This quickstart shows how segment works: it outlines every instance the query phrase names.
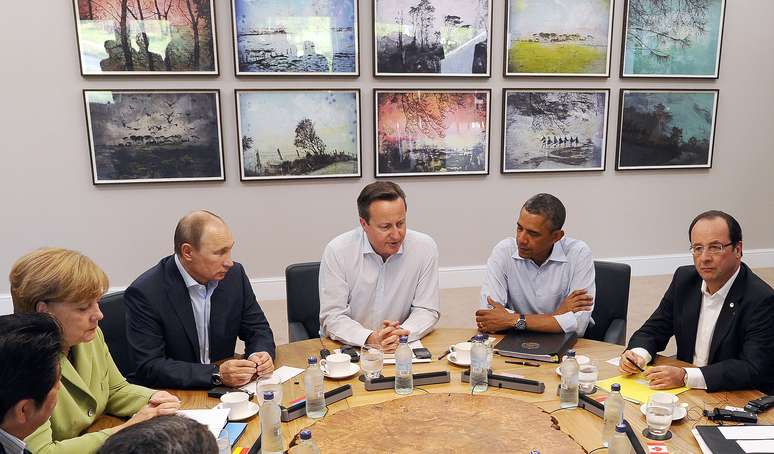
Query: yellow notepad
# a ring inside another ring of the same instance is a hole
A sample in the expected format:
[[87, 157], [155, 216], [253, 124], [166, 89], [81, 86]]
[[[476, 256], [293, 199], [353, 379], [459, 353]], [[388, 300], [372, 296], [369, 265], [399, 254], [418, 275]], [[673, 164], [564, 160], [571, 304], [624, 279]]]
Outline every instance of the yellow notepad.
[[618, 382], [621, 386], [621, 394], [625, 397], [637, 401], [641, 404], [647, 402], [650, 396], [658, 392], [665, 392], [670, 394], [677, 395], [690, 389], [684, 386], [678, 388], [661, 390], [657, 390], [649, 388], [648, 381], [642, 373], [631, 375], [621, 375], [597, 382], [598, 387], [609, 392], [611, 391], [611, 385]]

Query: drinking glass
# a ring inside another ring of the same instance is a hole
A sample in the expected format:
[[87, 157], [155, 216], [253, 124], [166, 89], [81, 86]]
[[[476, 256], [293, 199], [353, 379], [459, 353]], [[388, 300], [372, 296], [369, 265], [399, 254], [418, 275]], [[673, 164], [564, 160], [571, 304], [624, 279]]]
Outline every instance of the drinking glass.
[[666, 437], [669, 430], [674, 412], [676, 400], [676, 396], [668, 393], [659, 392], [654, 394], [649, 398], [646, 409], [646, 419], [648, 427], [648, 431], [655, 437]]
[[380, 377], [383, 368], [384, 354], [382, 347], [378, 345], [373, 345], [369, 344], [362, 347], [360, 353], [360, 364], [366, 379], [372, 379]]
[[598, 365], [594, 360], [579, 366], [579, 391], [584, 394], [588, 394], [593, 393], [598, 379]]
[[263, 378], [257, 382], [256, 391], [257, 398], [259, 405], [263, 405], [263, 393], [267, 391], [272, 391], [274, 394], [274, 400], [278, 405], [282, 405], [283, 389], [280, 376], [271, 376], [266, 378]]
[[223, 430], [217, 439], [216, 442], [218, 450], [218, 454], [231, 454], [231, 446], [227, 431]]

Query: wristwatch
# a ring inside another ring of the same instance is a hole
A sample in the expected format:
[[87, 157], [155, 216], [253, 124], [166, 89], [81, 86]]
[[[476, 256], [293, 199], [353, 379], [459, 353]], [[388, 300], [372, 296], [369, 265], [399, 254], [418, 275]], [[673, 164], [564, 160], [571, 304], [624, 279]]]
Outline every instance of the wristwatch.
[[523, 314], [519, 314], [519, 319], [515, 322], [514, 327], [516, 330], [523, 331], [527, 329], [527, 324], [525, 316], [525, 314], [521, 313]]
[[214, 366], [216, 367], [215, 371], [212, 373], [211, 378], [211, 382], [213, 386], [219, 386], [223, 384], [222, 378], [219, 372], [219, 366]]

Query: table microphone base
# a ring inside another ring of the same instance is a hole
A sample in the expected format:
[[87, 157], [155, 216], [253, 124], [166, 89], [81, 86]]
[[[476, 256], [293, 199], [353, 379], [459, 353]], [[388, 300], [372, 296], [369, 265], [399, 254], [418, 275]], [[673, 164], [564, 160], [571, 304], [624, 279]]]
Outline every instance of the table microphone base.
[[[418, 373], [413, 375], [413, 383], [415, 387], [418, 386], [437, 384], [450, 383], [450, 373], [447, 371], [437, 371], [439, 372]], [[364, 381], [364, 388], [368, 391], [391, 389], [395, 388], [395, 377], [391, 376], [381, 376], [378, 378], [366, 380], [361, 376], [361, 381]]]

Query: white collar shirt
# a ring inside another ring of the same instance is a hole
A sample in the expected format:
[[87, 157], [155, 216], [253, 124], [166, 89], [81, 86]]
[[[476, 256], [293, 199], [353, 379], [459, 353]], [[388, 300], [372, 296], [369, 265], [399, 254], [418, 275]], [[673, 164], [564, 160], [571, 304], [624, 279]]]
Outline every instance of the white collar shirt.
[[177, 254], [174, 255], [175, 263], [180, 273], [187, 288], [191, 301], [196, 327], [199, 346], [200, 362], [204, 364], [210, 364], [210, 356], [209, 333], [211, 306], [211, 297], [218, 285], [219, 281], [210, 281], [205, 285], [198, 283], [186, 270], [182, 265]]
[[27, 452], [25, 443], [21, 440], [13, 435], [7, 432], [0, 428], [0, 445], [4, 450], [5, 454], [21, 454]]

